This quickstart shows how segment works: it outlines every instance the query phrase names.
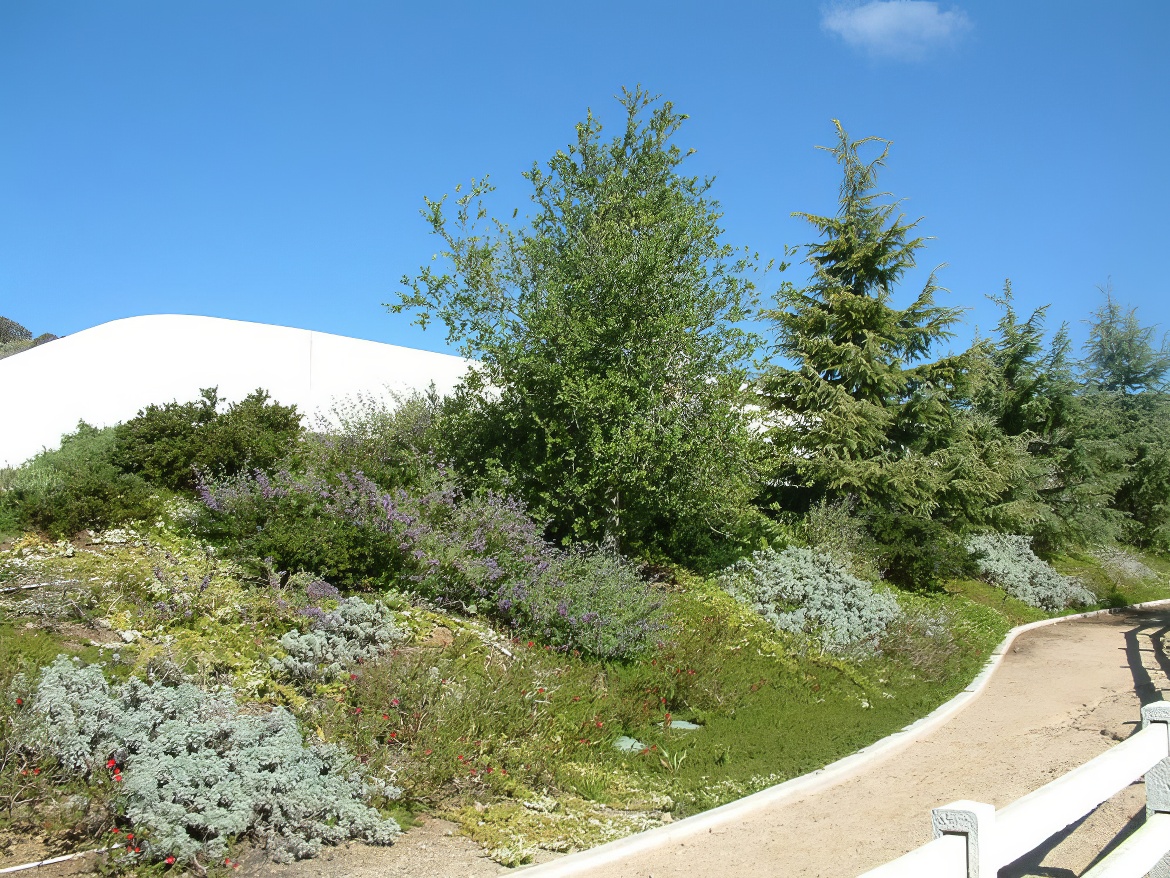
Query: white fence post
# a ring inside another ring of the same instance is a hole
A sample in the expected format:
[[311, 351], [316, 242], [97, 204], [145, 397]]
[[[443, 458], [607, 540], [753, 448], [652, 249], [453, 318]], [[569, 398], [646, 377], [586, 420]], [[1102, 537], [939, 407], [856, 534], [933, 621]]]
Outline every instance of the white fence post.
[[[1147, 802], [1147, 817], [1155, 813], [1170, 813], [1170, 758], [1162, 760], [1145, 774]], [[1142, 728], [1146, 729], [1153, 723], [1161, 723], [1166, 729], [1168, 743], [1170, 747], [1170, 702], [1153, 702], [1142, 707]]]
[[[1158, 763], [1145, 774], [1145, 781], [1147, 801], [1146, 808], [1147, 820], [1157, 813], [1170, 813], [1170, 758], [1165, 758]], [[1170, 748], [1170, 702], [1161, 701], [1142, 706], [1142, 724], [1143, 730], [1153, 723], [1159, 723], [1165, 726]], [[1149, 874], [1149, 878], [1170, 878], [1170, 854], [1166, 854]]]
[[967, 800], [960, 800], [939, 808], [932, 809], [933, 834], [935, 839], [948, 835], [964, 836], [967, 851], [966, 878], [996, 878], [997, 866], [993, 850], [995, 823], [995, 809], [993, 805]]

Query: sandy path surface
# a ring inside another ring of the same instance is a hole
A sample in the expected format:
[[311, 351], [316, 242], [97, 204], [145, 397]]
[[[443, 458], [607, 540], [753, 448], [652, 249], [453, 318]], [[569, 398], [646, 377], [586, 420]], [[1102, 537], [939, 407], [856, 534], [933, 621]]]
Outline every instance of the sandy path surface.
[[[1170, 629], [1170, 610], [1110, 615], [1037, 629], [1018, 638], [982, 695], [944, 727], [833, 787], [766, 808], [736, 823], [583, 873], [595, 878], [699, 878], [722, 876], [773, 878], [852, 878], [931, 839], [929, 809], [961, 798], [1003, 806], [1106, 750], [1140, 726], [1139, 707], [1170, 692], [1170, 659], [1163, 638]], [[267, 862], [257, 850], [236, 874], [290, 878], [313, 876], [372, 878], [476, 878], [525, 872], [506, 869], [488, 860], [473, 842], [456, 834], [452, 825], [435, 819], [424, 821], [388, 850], [352, 844], [318, 858], [283, 867]], [[1144, 819], [1144, 789], [1136, 783], [1027, 859], [1000, 873], [1002, 878], [1075, 878]], [[77, 874], [79, 863], [40, 871], [36, 874]]]
[[[1169, 687], [1170, 664], [1162, 638], [1170, 627], [1170, 613], [1165, 610], [1098, 617], [1034, 630], [1018, 638], [982, 696], [941, 729], [834, 787], [765, 809], [740, 822], [587, 872], [593, 878], [693, 878], [707, 876], [852, 878], [931, 839], [929, 809], [959, 799], [974, 799], [1001, 807], [1079, 765], [1140, 728], [1139, 705], [1160, 698]], [[1075, 877], [1144, 818], [1144, 791], [1139, 783], [1126, 790], [1024, 862], [1001, 871], [1001, 876]]]

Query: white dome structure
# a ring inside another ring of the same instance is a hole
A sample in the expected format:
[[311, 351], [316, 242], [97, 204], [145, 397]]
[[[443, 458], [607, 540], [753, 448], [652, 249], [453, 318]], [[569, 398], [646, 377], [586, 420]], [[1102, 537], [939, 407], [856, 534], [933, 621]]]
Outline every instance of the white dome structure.
[[307, 330], [217, 318], [180, 315], [153, 315], [114, 320], [0, 360], [0, 467], [18, 465], [45, 449], [57, 447], [63, 434], [73, 431], [80, 419], [99, 428], [128, 420], [148, 404], [195, 400], [201, 388], [218, 387], [220, 398], [235, 402], [258, 388], [266, 389], [275, 401], [296, 407], [306, 416], [327, 415], [333, 401], [359, 394], [384, 398], [391, 394], [425, 390], [433, 383], [439, 394], [450, 392], [473, 362], [454, 356]]

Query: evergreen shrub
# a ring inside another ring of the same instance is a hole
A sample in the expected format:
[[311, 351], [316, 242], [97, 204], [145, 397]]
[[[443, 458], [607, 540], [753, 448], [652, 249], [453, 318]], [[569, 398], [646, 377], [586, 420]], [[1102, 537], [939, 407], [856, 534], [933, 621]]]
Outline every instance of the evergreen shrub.
[[791, 547], [782, 551], [760, 550], [725, 571], [719, 581], [729, 592], [782, 630], [810, 638], [827, 652], [841, 655], [871, 653], [888, 627], [901, 613], [898, 603], [892, 594], [879, 590], [854, 576], [828, 555], [804, 548]]
[[80, 421], [75, 432], [63, 436], [60, 448], [44, 451], [22, 466], [6, 472], [0, 496], [0, 521], [5, 529], [39, 530], [55, 538], [72, 535], [87, 528], [101, 529], [131, 520], [150, 519], [158, 513], [162, 503], [143, 478], [122, 471], [113, 461], [114, 433], [113, 428], [99, 429]]
[[983, 575], [993, 583], [1014, 597], [1028, 604], [1051, 612], [1060, 611], [1071, 605], [1092, 605], [1098, 599], [1075, 578], [1061, 575], [1032, 552], [1030, 536], [992, 533], [970, 537], [966, 544]]
[[150, 482], [177, 491], [192, 491], [196, 485], [196, 470], [207, 470], [216, 474], [230, 475], [246, 469], [271, 469], [296, 448], [301, 434], [300, 416], [294, 406], [283, 406], [269, 400], [267, 392], [259, 389], [221, 411], [221, 401], [215, 388], [201, 390], [200, 400], [183, 403], [172, 402], [161, 405], [149, 405], [134, 418], [117, 427], [113, 462], [126, 471], [140, 474]]
[[[26, 715], [25, 746], [38, 754], [55, 756], [67, 769], [92, 777], [106, 772], [116, 780], [129, 822], [141, 840], [141, 858], [155, 862], [171, 856], [183, 863], [222, 857], [231, 841], [247, 836], [264, 842], [273, 861], [284, 862], [316, 855], [322, 846], [356, 838], [374, 844], [392, 844], [399, 831], [398, 824], [364, 803], [372, 791], [343, 750], [333, 745], [305, 745], [293, 716], [281, 708], [259, 715], [242, 713], [230, 693], [209, 694], [188, 683], [175, 686], [149, 685], [135, 678], [111, 687], [98, 665], [84, 666], [61, 655], [42, 674]], [[395, 790], [383, 787], [381, 795], [395, 795]]]
[[938, 591], [947, 579], [960, 577], [974, 572], [970, 557], [961, 540], [941, 522], [926, 517], [891, 511], [870, 509], [866, 515], [866, 523], [874, 541], [883, 577], [902, 588], [914, 591]]

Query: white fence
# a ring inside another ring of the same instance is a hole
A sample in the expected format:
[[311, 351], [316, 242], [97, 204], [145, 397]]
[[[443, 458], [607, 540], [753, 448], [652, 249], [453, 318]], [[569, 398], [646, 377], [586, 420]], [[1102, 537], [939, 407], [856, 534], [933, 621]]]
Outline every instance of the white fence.
[[961, 800], [932, 811], [934, 840], [902, 857], [863, 874], [862, 878], [995, 878], [999, 869], [1016, 861], [1144, 775], [1147, 799], [1146, 822], [1119, 846], [1089, 870], [1082, 878], [1170, 878], [1170, 702], [1158, 702], [1142, 707], [1142, 731], [1089, 762], [999, 810], [988, 804]]

